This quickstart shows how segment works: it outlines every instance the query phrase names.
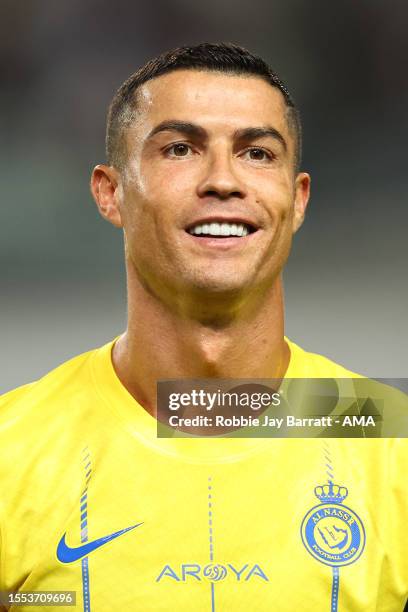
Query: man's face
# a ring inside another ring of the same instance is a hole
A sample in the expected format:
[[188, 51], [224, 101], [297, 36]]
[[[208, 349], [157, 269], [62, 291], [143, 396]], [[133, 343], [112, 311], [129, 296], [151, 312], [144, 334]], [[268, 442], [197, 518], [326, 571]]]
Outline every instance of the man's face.
[[124, 226], [128, 264], [134, 267], [143, 284], [156, 294], [205, 293], [245, 293], [258, 287], [271, 285], [280, 273], [289, 253], [292, 235], [301, 222], [308, 195], [309, 176], [294, 174], [294, 137], [287, 123], [285, 103], [281, 92], [258, 77], [227, 75], [209, 71], [179, 70], [149, 81], [139, 90], [137, 119], [126, 132], [127, 155], [118, 193], [121, 221]]

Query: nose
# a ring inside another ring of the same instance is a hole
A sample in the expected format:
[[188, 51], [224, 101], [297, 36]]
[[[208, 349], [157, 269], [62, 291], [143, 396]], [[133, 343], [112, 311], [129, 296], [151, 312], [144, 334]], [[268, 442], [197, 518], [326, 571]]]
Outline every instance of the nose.
[[223, 148], [222, 150], [213, 151], [209, 156], [202, 178], [198, 185], [197, 190], [200, 197], [212, 196], [224, 200], [232, 197], [243, 199], [246, 194], [245, 186], [238, 176], [232, 160], [231, 153]]

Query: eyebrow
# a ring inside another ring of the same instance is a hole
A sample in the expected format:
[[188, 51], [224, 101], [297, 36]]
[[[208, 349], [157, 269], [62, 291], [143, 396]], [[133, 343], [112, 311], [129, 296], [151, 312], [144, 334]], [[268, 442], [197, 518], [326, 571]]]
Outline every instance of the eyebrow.
[[175, 120], [168, 121], [164, 121], [159, 124], [151, 130], [147, 137], [148, 140], [157, 134], [164, 131], [174, 131], [183, 133], [192, 136], [203, 138], [205, 138], [207, 134], [205, 130], [201, 127], [197, 125], [192, 123]]
[[[205, 129], [198, 125], [193, 123], [176, 120], [170, 120], [162, 122], [152, 129], [146, 139], [150, 139], [157, 134], [166, 131], [173, 131], [186, 134], [190, 136], [203, 139], [207, 137], [207, 133]], [[239, 129], [234, 132], [234, 138], [240, 140], [254, 140], [262, 138], [271, 137], [280, 142], [286, 152], [287, 148], [287, 144], [286, 141], [280, 132], [276, 129], [267, 125], [266, 127], [251, 127]]]
[[254, 140], [262, 138], [271, 137], [280, 142], [286, 152], [287, 148], [287, 144], [286, 141], [281, 133], [276, 129], [267, 125], [266, 127], [254, 127], [246, 128], [238, 130], [234, 133], [235, 138], [239, 140]]

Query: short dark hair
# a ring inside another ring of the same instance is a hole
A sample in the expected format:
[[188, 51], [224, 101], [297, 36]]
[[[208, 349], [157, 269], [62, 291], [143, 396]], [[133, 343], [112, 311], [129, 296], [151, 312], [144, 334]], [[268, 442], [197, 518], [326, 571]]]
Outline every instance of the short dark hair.
[[127, 79], [117, 91], [110, 105], [107, 120], [106, 145], [106, 154], [108, 163], [120, 169], [124, 166], [126, 158], [124, 136], [125, 130], [136, 117], [137, 93], [138, 88], [146, 82], [167, 73], [182, 69], [189, 69], [213, 71], [236, 75], [246, 74], [258, 76], [281, 91], [287, 108], [287, 121], [295, 140], [295, 168], [299, 169], [301, 157], [301, 123], [299, 113], [287, 88], [278, 76], [264, 60], [241, 47], [231, 43], [223, 43], [217, 44], [204, 43], [194, 46], [185, 46], [166, 52], [151, 60]]

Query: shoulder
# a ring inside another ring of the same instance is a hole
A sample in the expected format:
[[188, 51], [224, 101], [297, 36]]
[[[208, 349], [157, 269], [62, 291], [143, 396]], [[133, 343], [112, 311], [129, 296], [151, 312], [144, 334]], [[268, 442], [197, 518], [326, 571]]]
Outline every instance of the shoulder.
[[302, 348], [290, 340], [286, 339], [291, 355], [290, 363], [286, 375], [289, 378], [342, 378], [362, 378], [362, 376], [354, 372], [322, 355], [307, 351]]
[[29, 438], [44, 431], [46, 425], [48, 430], [52, 423], [61, 425], [61, 421], [73, 420], [78, 412], [84, 409], [85, 404], [81, 399], [91, 396], [94, 392], [94, 387], [92, 363], [95, 355], [102, 349], [94, 349], [77, 356], [62, 364], [38, 380], [10, 391], [0, 397], [0, 440], [9, 440], [12, 434], [19, 436], [23, 433]]
[[100, 353], [107, 354], [110, 344], [77, 356], [59, 366], [37, 381], [18, 388], [0, 397], [0, 479], [4, 491], [8, 492], [2, 499], [3, 504], [13, 499], [13, 492], [22, 499], [27, 496], [20, 491], [28, 490], [34, 495], [46, 494], [53, 486], [58, 488], [58, 482], [63, 480], [65, 471], [69, 470], [72, 456], [78, 456], [85, 443], [91, 435], [97, 437], [107, 419], [107, 411], [102, 408], [98, 388], [95, 382], [94, 363]]
[[8, 401], [16, 399], [30, 389], [37, 388], [56, 382], [65, 378], [82, 366], [97, 349], [93, 349], [84, 353], [77, 355], [57, 366], [40, 378], [27, 384], [24, 384], [5, 393], [0, 396], [0, 401]]
[[[342, 404], [342, 415], [346, 408], [361, 419], [370, 416], [375, 422], [375, 431], [371, 437], [386, 438], [408, 437], [408, 395], [399, 388], [398, 381], [377, 378], [369, 378], [353, 372], [323, 356], [318, 354], [307, 352], [292, 342], [287, 341], [291, 352], [291, 359], [285, 377], [291, 385], [294, 379], [303, 379], [300, 387], [305, 395], [309, 393], [315, 402], [315, 393], [323, 397], [337, 397], [338, 402]], [[405, 440], [401, 446], [407, 454], [407, 445]], [[327, 379], [319, 382], [313, 379]]]

